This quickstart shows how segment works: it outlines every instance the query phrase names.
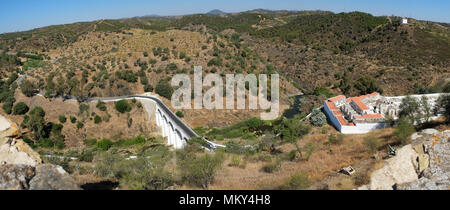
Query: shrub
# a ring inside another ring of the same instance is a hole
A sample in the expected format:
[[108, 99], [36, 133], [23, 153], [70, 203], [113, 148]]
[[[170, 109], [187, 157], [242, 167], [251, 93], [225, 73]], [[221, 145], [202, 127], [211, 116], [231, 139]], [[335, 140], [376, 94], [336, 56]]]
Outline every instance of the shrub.
[[319, 127], [321, 127], [327, 123], [327, 119], [324, 113], [319, 110], [320, 109], [315, 109], [312, 114], [311, 119], [311, 120], [312, 125]]
[[415, 122], [417, 118], [420, 118], [420, 116], [418, 116], [420, 112], [420, 103], [416, 98], [409, 96], [406, 97], [402, 99], [402, 103], [400, 106], [400, 117], [406, 119], [407, 119], [411, 122]]
[[369, 136], [364, 138], [364, 144], [366, 148], [367, 152], [372, 153], [376, 152], [379, 146], [379, 141], [376, 137], [372, 136]]
[[363, 76], [356, 82], [355, 87], [356, 88], [359, 90], [361, 95], [369, 94], [374, 92], [378, 92], [383, 93], [383, 90], [379, 87], [378, 83], [373, 77], [369, 76]]
[[139, 157], [133, 160], [123, 160], [120, 155], [118, 155], [113, 151], [101, 153], [100, 155], [95, 158], [96, 164], [95, 170], [99, 176], [109, 179], [114, 179], [120, 181], [120, 184], [128, 189], [135, 190], [162, 190], [166, 189], [174, 184], [173, 176], [166, 171], [164, 167], [167, 162], [171, 157], [171, 153], [166, 146], [156, 146], [142, 151], [146, 157]]
[[80, 129], [84, 127], [84, 123], [80, 121], [76, 123], [78, 124], [76, 125], [78, 130], [79, 129]]
[[106, 103], [102, 101], [98, 101], [96, 107], [97, 108], [102, 111], [107, 111]]
[[296, 174], [291, 177], [286, 183], [281, 186], [281, 190], [305, 190], [309, 187], [311, 183], [307, 175], [300, 173], [301, 174]]
[[241, 163], [241, 161], [242, 161], [240, 157], [236, 155], [232, 156], [229, 166], [234, 167], [240, 167]]
[[61, 123], [63, 123], [63, 124], [67, 122], [67, 118], [63, 115], [60, 115], [58, 118]]
[[261, 119], [257, 118], [251, 118], [250, 120], [246, 121], [246, 124], [251, 131], [255, 131], [259, 130], [262, 125], [263, 125], [263, 121]]
[[96, 147], [103, 151], [107, 151], [113, 146], [113, 142], [111, 140], [107, 139], [103, 139], [101, 140], [96, 143]]
[[396, 141], [405, 145], [407, 142], [409, 138], [415, 131], [415, 129], [413, 125], [407, 120], [403, 118], [401, 118], [398, 123], [398, 125], [395, 130], [394, 133], [394, 138]]
[[222, 62], [223, 62], [221, 58], [214, 58], [210, 60], [207, 65], [210, 66], [218, 66], [218, 67], [222, 66]]
[[76, 123], [77, 119], [76, 117], [72, 116], [70, 116], [70, 119], [71, 123], [74, 123], [72, 124]]
[[80, 155], [78, 160], [84, 162], [92, 162], [94, 158], [95, 154], [96, 153], [92, 150], [83, 150], [81, 154]]
[[96, 115], [94, 118], [94, 123], [96, 124], [100, 124], [102, 122], [102, 118], [100, 116]]
[[79, 114], [82, 115], [84, 113], [89, 114], [89, 107], [90, 109], [89, 105], [85, 104], [80, 104], [79, 107]]
[[2, 107], [5, 112], [5, 113], [10, 114], [12, 113], [13, 106], [13, 102], [9, 101], [8, 101], [4, 103]]
[[154, 89], [152, 85], [148, 84], [144, 86], [144, 91], [147, 92], [153, 92]]
[[176, 114], [179, 118], [183, 118], [184, 117], [184, 113], [180, 111], [177, 111]]
[[291, 150], [291, 152], [289, 152], [288, 157], [289, 160], [291, 161], [295, 161], [297, 158], [297, 150]]
[[122, 139], [116, 142], [115, 145], [122, 147], [127, 147], [135, 145], [144, 144], [147, 140], [146, 138], [139, 136], [138, 137], [131, 139]]
[[328, 140], [329, 143], [332, 144], [339, 145], [343, 143], [344, 139], [344, 135], [342, 134], [338, 134], [337, 136], [331, 135]]
[[123, 114], [123, 113], [130, 112], [132, 108], [130, 104], [126, 100], [122, 100], [120, 101], [119, 101], [115, 103], [115, 107], [117, 111]]
[[26, 116], [25, 115], [23, 125], [24, 123], [24, 127], [28, 128], [33, 131], [33, 135], [35, 140], [40, 140], [48, 137], [48, 132], [46, 128], [45, 115], [45, 111], [40, 107], [35, 107], [30, 111], [29, 116], [29, 117]]
[[168, 99], [171, 99], [172, 95], [174, 91], [172, 87], [167, 81], [163, 80], [164, 81], [160, 81], [156, 87], [155, 90], [156, 93]]
[[31, 81], [27, 80], [26, 80], [21, 83], [20, 88], [23, 94], [28, 97], [32, 97], [33, 96], [35, 91], [35, 87], [33, 83]]
[[96, 139], [87, 139], [83, 140], [83, 143], [87, 146], [91, 146], [96, 145], [97, 141]]
[[21, 102], [17, 103], [14, 107], [14, 115], [22, 115], [26, 114], [29, 110], [29, 108], [25, 103]]
[[281, 166], [281, 161], [279, 160], [274, 161], [276, 162], [269, 163], [263, 166], [262, 170], [266, 173], [272, 173], [279, 170]]
[[305, 159], [308, 160], [309, 160], [312, 155], [315, 151], [315, 145], [313, 143], [309, 143], [305, 145], [304, 149], [306, 152], [306, 154]]
[[187, 158], [181, 161], [180, 160], [180, 165], [182, 173], [183, 180], [190, 184], [200, 187], [204, 189], [208, 189], [215, 176], [217, 170], [221, 167], [224, 160], [224, 156], [223, 153], [216, 153], [215, 155], [211, 155], [207, 154], [201, 157], [197, 158]]
[[171, 63], [167, 65], [166, 69], [171, 71], [175, 71], [179, 68], [178, 67], [175, 63]]

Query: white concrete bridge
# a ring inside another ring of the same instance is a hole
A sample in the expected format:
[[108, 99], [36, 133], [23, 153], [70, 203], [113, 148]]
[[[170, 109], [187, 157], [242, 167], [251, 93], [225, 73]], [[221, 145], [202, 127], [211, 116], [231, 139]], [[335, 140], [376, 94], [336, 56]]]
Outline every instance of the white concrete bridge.
[[[172, 146], [176, 149], [182, 149], [188, 142], [192, 138], [201, 137], [173, 113], [158, 97], [148, 93], [143, 95], [133, 95], [127, 96], [107, 97], [85, 98], [81, 101], [86, 102], [93, 102], [97, 101], [110, 102], [116, 102], [122, 100], [129, 100], [133, 99], [140, 100], [143, 104], [146, 110], [149, 115], [149, 119], [152, 120], [153, 112], [154, 114], [156, 123], [161, 129], [162, 136], [168, 138], [168, 145]], [[211, 142], [204, 138], [207, 144], [206, 149], [213, 151], [218, 148], [225, 148], [225, 146]], [[63, 99], [66, 100], [75, 100], [79, 101], [79, 99], [73, 96], [64, 96]], [[46, 95], [42, 92], [40, 92], [36, 95], [43, 97]], [[58, 97], [53, 95], [52, 97]]]
[[[103, 98], [91, 98], [86, 101], [90, 102], [93, 101], [114, 102], [126, 99], [134, 99], [139, 100], [144, 103], [144, 105], [149, 115], [150, 119], [152, 119], [152, 114], [154, 113], [157, 126], [161, 128], [162, 136], [168, 138], [168, 145], [172, 146], [176, 149], [182, 149], [187, 143], [190, 139], [196, 137], [200, 137], [193, 130], [173, 113], [160, 99], [155, 96], [149, 95], [134, 95], [132, 96], [115, 97]], [[210, 146], [215, 145], [209, 142]]]

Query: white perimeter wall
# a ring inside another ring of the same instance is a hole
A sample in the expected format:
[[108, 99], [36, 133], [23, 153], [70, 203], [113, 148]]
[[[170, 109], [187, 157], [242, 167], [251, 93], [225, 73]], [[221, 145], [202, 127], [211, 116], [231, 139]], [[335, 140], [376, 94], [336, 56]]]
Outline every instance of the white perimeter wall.
[[355, 126], [342, 126], [341, 130], [341, 133], [346, 134], [365, 134], [375, 130], [385, 128], [385, 123], [366, 123], [364, 124], [358, 124]]

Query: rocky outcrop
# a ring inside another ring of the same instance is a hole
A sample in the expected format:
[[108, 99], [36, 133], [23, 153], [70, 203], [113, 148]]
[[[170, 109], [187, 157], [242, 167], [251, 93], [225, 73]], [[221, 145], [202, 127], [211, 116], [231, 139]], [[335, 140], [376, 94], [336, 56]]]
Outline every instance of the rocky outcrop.
[[57, 166], [49, 164], [41, 165], [36, 167], [36, 174], [29, 183], [30, 187], [29, 190], [80, 190], [80, 189], [73, 178], [60, 166]]
[[4, 165], [9, 164], [18, 165], [22, 164], [24, 165], [35, 166], [42, 163], [40, 156], [33, 150], [27, 144], [21, 140], [10, 139], [6, 141], [6, 143], [0, 146], [0, 165]]
[[400, 189], [407, 190], [450, 190], [450, 146], [449, 142], [450, 136], [450, 131], [446, 131], [441, 133], [432, 130], [428, 130], [415, 136], [417, 136], [412, 143], [421, 155], [418, 160], [419, 164], [418, 173], [420, 178], [417, 181], [399, 186]]
[[0, 190], [80, 190], [74, 179], [61, 167], [49, 164], [42, 164], [42, 161], [39, 155], [34, 151], [24, 142], [20, 140], [0, 138], [6, 144], [0, 145]]
[[384, 167], [372, 173], [371, 177], [370, 184], [367, 186], [369, 190], [392, 190], [396, 184], [403, 183], [407, 183], [412, 182], [418, 180], [418, 176], [416, 173], [416, 169], [415, 162], [418, 156], [410, 144], [398, 150], [396, 156], [386, 161]]
[[2, 165], [4, 166], [0, 166], [0, 190], [24, 190], [29, 189], [29, 184], [28, 184], [32, 177], [34, 177], [35, 173], [35, 168], [31, 166], [23, 165]]
[[0, 166], [0, 190], [80, 190], [80, 189], [72, 177], [59, 166], [49, 164], [41, 165], [34, 167], [21, 164], [23, 165], [6, 165]]
[[386, 161], [386, 163], [384, 167], [372, 173], [370, 184], [359, 188], [361, 190], [390, 190], [394, 189], [405, 190], [450, 190], [450, 146], [449, 142], [450, 136], [450, 131], [440, 132], [433, 129], [428, 129], [418, 133], [416, 133], [411, 136], [412, 143], [398, 150], [396, 156]]
[[14, 123], [0, 115], [0, 145], [3, 145], [8, 140], [7, 137], [9, 137], [16, 136], [19, 132], [19, 130], [17, 124]]

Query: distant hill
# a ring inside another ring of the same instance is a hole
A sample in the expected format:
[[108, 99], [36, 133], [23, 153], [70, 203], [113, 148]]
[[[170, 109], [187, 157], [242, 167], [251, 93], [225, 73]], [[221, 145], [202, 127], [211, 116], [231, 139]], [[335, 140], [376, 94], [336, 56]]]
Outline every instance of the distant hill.
[[[232, 60], [226, 68], [231, 68], [235, 71], [251, 71], [242, 67], [253, 62], [243, 63], [241, 57], [249, 55], [238, 51], [253, 50], [262, 56], [259, 60], [265, 60], [274, 65], [274, 68], [287, 75], [305, 90], [313, 90], [317, 88], [324, 88], [336, 93], [359, 94], [360, 89], [367, 84], [373, 86], [378, 85], [389, 94], [402, 95], [407, 93], [436, 91], [438, 89], [428, 88], [442, 83], [442, 79], [448, 78], [450, 73], [450, 26], [446, 24], [410, 19], [409, 25], [402, 25], [400, 17], [375, 16], [361, 12], [341, 13], [337, 14], [325, 11], [302, 11], [298, 12], [285, 10], [275, 11], [258, 9], [245, 12], [232, 14], [217, 10], [209, 11], [209, 15], [201, 14], [181, 16], [175, 18], [165, 17], [145, 17], [114, 20], [104, 20], [46, 27], [24, 32], [0, 34], [0, 49], [13, 52], [24, 51], [46, 53], [52, 50], [70, 46], [86, 38], [89, 34], [123, 36], [134, 36], [129, 30], [139, 29], [156, 32], [166, 32], [172, 30], [207, 32], [208, 40], [220, 37], [236, 47], [237, 58], [223, 50], [225, 55], [220, 59]], [[231, 33], [239, 33], [244, 42], [237, 44]], [[210, 46], [215, 50], [214, 54], [218, 54], [217, 46], [227, 45], [222, 41]], [[89, 40], [99, 46], [99, 40]], [[189, 40], [177, 40], [183, 43]], [[170, 49], [178, 53], [178, 49]], [[120, 47], [120, 40], [116, 40]], [[204, 56], [199, 53], [199, 58]], [[84, 48], [85, 52], [90, 48]]]
[[222, 11], [218, 9], [216, 9], [211, 11], [205, 14], [209, 15], [220, 15], [227, 14], [227, 13]]

